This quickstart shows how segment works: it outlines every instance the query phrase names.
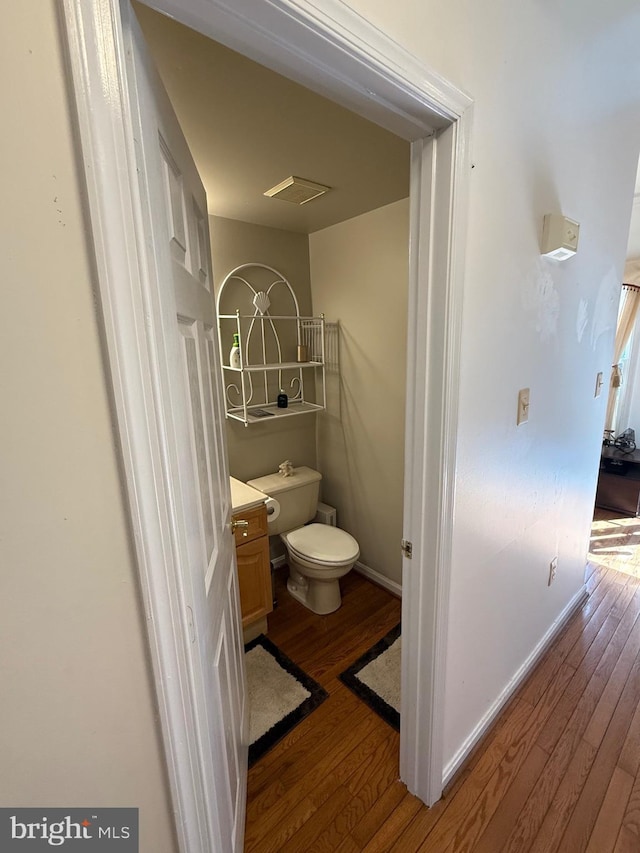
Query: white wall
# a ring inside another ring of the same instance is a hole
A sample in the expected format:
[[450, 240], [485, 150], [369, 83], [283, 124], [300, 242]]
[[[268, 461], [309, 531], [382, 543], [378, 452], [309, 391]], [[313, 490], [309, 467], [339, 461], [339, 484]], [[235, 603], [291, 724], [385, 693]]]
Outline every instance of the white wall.
[[0, 795], [1, 806], [127, 806], [140, 808], [141, 853], [172, 853], [176, 848], [135, 570], [126, 521], [96, 318], [96, 311], [65, 88], [54, 0], [33, 0], [3, 7], [3, 204], [0, 212], [2, 301], [0, 343], [2, 379], [0, 526], [0, 681], [1, 688]]
[[[606, 397], [594, 398], [596, 373], [609, 368], [639, 146], [640, 84], [637, 41], [640, 30], [640, 11], [634, 3], [489, 2], [349, 0], [349, 5], [470, 94], [475, 99], [462, 352], [462, 377], [447, 679], [445, 763], [450, 765], [542, 637], [581, 587], [593, 504]], [[579, 254], [559, 265], [539, 258], [539, 241], [544, 213], [561, 211], [581, 223]], [[532, 390], [529, 424], [515, 425], [517, 392], [525, 386]], [[550, 558], [559, 557], [556, 583], [547, 587]]]
[[404, 433], [409, 230], [409, 202], [405, 199], [310, 235], [311, 289], [315, 313], [324, 312], [329, 320], [339, 322], [340, 373], [327, 372], [327, 411], [318, 416], [318, 462], [323, 475], [322, 500], [338, 508], [338, 524], [357, 538], [361, 549], [360, 561], [395, 583], [401, 583], [401, 561], [400, 544], [402, 536]]

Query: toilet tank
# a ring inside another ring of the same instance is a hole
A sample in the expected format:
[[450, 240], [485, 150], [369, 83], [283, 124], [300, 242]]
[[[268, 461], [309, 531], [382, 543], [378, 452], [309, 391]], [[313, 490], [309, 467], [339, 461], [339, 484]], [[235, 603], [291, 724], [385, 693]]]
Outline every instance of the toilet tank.
[[278, 517], [274, 522], [269, 521], [269, 535], [279, 534], [302, 526], [315, 517], [319, 498], [320, 483], [322, 476], [319, 472], [304, 466], [293, 468], [292, 476], [284, 477], [279, 472], [247, 481], [249, 485], [274, 498], [280, 504], [280, 512]]

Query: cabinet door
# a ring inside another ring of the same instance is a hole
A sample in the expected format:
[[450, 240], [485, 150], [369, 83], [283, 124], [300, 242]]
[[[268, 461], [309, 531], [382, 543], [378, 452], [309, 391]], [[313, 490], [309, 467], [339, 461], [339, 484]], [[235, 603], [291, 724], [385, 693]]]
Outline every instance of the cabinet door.
[[270, 613], [273, 608], [269, 553], [268, 537], [264, 536], [242, 545], [236, 548], [242, 620], [243, 627]]

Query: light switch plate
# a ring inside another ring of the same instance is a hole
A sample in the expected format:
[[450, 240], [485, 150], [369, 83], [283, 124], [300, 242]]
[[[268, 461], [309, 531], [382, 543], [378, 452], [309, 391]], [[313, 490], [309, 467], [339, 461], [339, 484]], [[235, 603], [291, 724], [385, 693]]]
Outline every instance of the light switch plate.
[[524, 388], [519, 391], [518, 396], [517, 419], [517, 425], [520, 425], [528, 421], [530, 394], [530, 388]]
[[594, 397], [597, 398], [601, 395], [601, 393], [603, 382], [603, 372], [598, 372], [597, 374], [596, 381]]

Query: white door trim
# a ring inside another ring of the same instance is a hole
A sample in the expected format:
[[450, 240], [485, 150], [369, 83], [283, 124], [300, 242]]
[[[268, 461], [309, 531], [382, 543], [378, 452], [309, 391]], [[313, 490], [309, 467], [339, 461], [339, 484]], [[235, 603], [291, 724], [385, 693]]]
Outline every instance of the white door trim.
[[462, 117], [472, 102], [467, 94], [420, 61], [341, 0], [142, 0], [146, 5], [169, 14], [173, 18], [350, 109], [412, 142]]
[[402, 632], [402, 675], [400, 776], [410, 790], [430, 806], [440, 798], [443, 785], [443, 746], [446, 661], [455, 489], [457, 424], [459, 389], [459, 358], [462, 322], [463, 273], [469, 163], [470, 110], [434, 138], [415, 141], [412, 146], [410, 236], [410, 265], [403, 537], [412, 543], [412, 558], [403, 557]]
[[[403, 561], [403, 692], [400, 772], [409, 789], [430, 805], [441, 795], [444, 684], [455, 471], [460, 339], [471, 99], [338, 0], [156, 0], [150, 5], [322, 93], [414, 142], [411, 175], [411, 257], [410, 261], [405, 509], [404, 536], [414, 544], [413, 559]], [[132, 186], [133, 142], [119, 70], [125, 63], [117, 32], [118, 0], [61, 0], [66, 22], [108, 356], [134, 537], [147, 619], [170, 782], [181, 849], [193, 853], [203, 849], [202, 781], [193, 772], [195, 743], [184, 676], [186, 631], [174, 578], [170, 514], [163, 479], [163, 435], [153, 416], [152, 355], [146, 349], [144, 304], [135, 296], [144, 269], [136, 240], [139, 215]]]

